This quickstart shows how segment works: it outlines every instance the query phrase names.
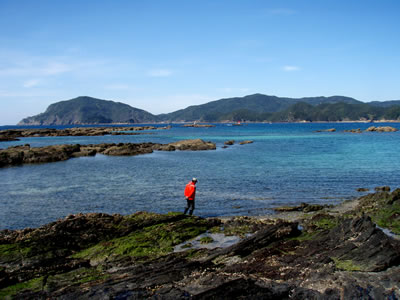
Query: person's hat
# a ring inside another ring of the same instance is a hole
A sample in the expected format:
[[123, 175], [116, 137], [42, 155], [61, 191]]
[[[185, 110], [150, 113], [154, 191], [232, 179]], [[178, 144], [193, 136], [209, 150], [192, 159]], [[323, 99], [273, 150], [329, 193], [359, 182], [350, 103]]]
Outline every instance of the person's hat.
[[197, 182], [197, 178], [193, 177], [192, 180], [193, 182]]

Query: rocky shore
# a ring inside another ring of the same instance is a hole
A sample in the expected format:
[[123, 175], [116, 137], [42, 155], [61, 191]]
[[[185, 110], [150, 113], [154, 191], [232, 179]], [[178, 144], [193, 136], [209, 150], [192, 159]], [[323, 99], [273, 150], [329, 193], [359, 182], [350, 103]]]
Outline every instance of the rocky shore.
[[[344, 130], [343, 132], [354, 133], [373, 132], [397, 132], [398, 130], [397, 128], [389, 126], [377, 126], [379, 127], [374, 126], [370, 126], [370, 127], [363, 131], [359, 128], [355, 129]], [[334, 128], [329, 128], [331, 129], [321, 130], [317, 130], [314, 132], [336, 132], [336, 129]]]
[[120, 143], [118, 144], [112, 143], [81, 145], [77, 144], [73, 145], [57, 145], [41, 147], [31, 147], [29, 145], [10, 147], [6, 149], [0, 150], [0, 167], [4, 167], [16, 165], [35, 163], [44, 163], [68, 160], [73, 157], [92, 156], [99, 154], [117, 156], [131, 156], [151, 153], [154, 151], [165, 151], [186, 150], [190, 151], [211, 150], [216, 150], [216, 144], [211, 142], [206, 142], [200, 139], [185, 140], [167, 144], [147, 143]]
[[60, 136], [92, 136], [115, 135], [132, 135], [143, 134], [136, 131], [151, 130], [157, 130], [170, 129], [170, 126], [163, 127], [145, 126], [136, 126], [134, 127], [81, 127], [62, 129], [18, 129], [0, 130], [0, 141], [14, 141], [24, 137], [37, 137]]
[[[400, 295], [400, 207], [400, 189], [393, 191], [380, 191], [343, 204], [338, 207], [323, 207], [317, 211], [303, 212], [291, 221], [280, 219], [279, 214], [273, 218], [261, 218], [238, 217], [225, 219], [192, 217], [177, 213], [159, 214], [140, 212], [128, 216], [93, 213], [72, 215], [39, 228], [0, 232], [0, 298], [39, 299], [224, 299], [398, 299]], [[217, 237], [236, 236], [239, 240], [230, 245], [212, 247]], [[208, 247], [195, 246], [194, 238], [200, 236], [200, 244]], [[389, 235], [387, 229], [395, 233]]]

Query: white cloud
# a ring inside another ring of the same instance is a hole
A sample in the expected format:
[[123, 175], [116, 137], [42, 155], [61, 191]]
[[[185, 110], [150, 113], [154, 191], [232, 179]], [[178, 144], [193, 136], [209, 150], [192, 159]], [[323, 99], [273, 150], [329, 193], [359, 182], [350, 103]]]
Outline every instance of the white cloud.
[[65, 63], [55, 62], [38, 62], [34, 64], [29, 62], [30, 63], [20, 63], [15, 65], [8, 68], [0, 69], [0, 76], [48, 76], [55, 75], [71, 71], [73, 68]]
[[40, 82], [40, 80], [38, 79], [30, 79], [32, 80], [28, 80], [23, 83], [23, 87], [26, 88], [31, 88], [37, 86]]
[[298, 71], [301, 69], [297, 66], [289, 65], [285, 65], [287, 66], [282, 67], [283, 71], [289, 72]]
[[153, 77], [168, 77], [172, 75], [174, 73], [170, 70], [166, 69], [152, 69], [154, 70], [149, 70], [147, 73], [148, 76]]
[[54, 75], [71, 71], [72, 69], [72, 67], [64, 63], [55, 62], [51, 62], [45, 66], [40, 70], [39, 71], [43, 73], [45, 75]]

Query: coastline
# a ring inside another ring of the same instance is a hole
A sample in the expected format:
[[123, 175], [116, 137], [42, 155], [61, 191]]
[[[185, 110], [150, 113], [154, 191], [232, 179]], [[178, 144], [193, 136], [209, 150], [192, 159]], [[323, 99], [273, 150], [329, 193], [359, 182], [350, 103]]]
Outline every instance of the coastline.
[[[81, 126], [86, 127], [90, 126], [101, 127], [129, 126], [136, 127], [156, 125], [191, 124], [195, 123], [198, 124], [222, 124], [237, 123], [233, 120], [225, 120], [217, 122], [208, 122], [197, 120], [195, 121], [179, 121], [169, 122], [161, 121], [163, 122], [135, 123], [88, 123], [66, 124], [31, 124], [17, 125], [19, 124], [12, 125], [8, 124], [0, 125], [0, 127], [16, 127], [20, 128], [39, 127], [43, 127], [47, 126], [54, 127], [62, 126], [67, 127], [77, 127]], [[284, 124], [313, 123], [318, 124], [333, 123], [400, 123], [400, 120], [355, 120], [333, 121], [312, 121], [301, 120], [297, 121], [284, 122], [262, 121], [246, 121], [241, 124]]]
[[[347, 201], [336, 206], [301, 214], [280, 214], [278, 218], [263, 217], [259, 218], [243, 217], [205, 219], [180, 213], [159, 214], [140, 212], [125, 216], [94, 213], [71, 215], [40, 227], [0, 231], [0, 297], [5, 298], [24, 298], [95, 299], [128, 297], [133, 298], [183, 299], [234, 298], [240, 296], [245, 299], [264, 298], [295, 299], [328, 299], [369, 297], [376, 298], [384, 297], [394, 299], [400, 296], [398, 285], [400, 278], [400, 241], [376, 226], [381, 213], [390, 208], [395, 217], [400, 211], [400, 188], [390, 192], [386, 188], [353, 200]], [[400, 227], [394, 227], [397, 231], [396, 238], [400, 234]]]

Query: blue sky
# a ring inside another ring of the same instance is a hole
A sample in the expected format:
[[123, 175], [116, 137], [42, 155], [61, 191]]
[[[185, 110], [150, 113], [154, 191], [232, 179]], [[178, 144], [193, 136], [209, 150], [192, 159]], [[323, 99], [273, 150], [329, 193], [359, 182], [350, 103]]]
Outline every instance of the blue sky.
[[187, 1], [110, 1], [93, 0], [81, 1], [28, 1], [0, 0], [0, 125], [15, 124], [23, 118], [43, 112], [52, 103], [84, 95], [122, 102], [156, 114], [168, 112], [217, 99], [258, 93], [289, 97], [345, 95], [366, 102], [377, 100], [400, 100], [400, 1], [341, 0], [221, 1], [215, 0]]

